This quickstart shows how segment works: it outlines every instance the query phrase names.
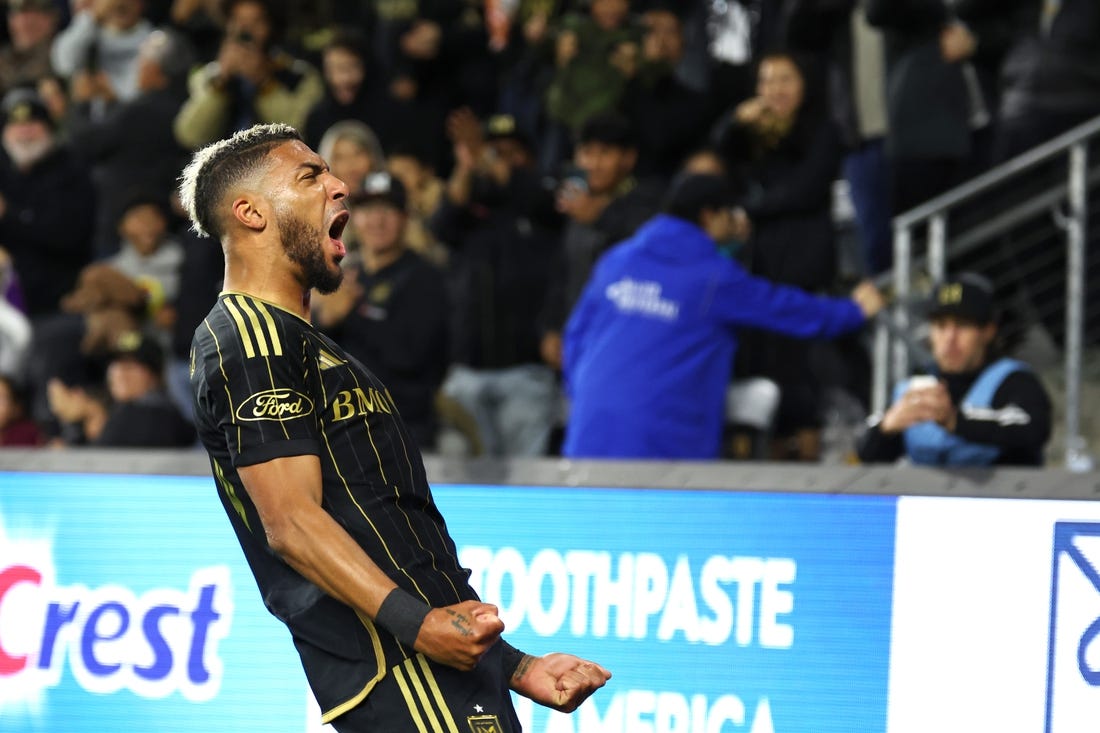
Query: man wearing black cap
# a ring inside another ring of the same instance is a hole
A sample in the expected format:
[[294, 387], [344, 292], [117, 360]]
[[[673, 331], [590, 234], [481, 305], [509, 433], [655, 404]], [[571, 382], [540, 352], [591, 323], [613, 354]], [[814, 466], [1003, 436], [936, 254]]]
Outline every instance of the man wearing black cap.
[[55, 313], [61, 296], [72, 289], [82, 268], [91, 259], [90, 238], [95, 209], [94, 192], [88, 172], [77, 160], [68, 146], [57, 141], [53, 120], [39, 96], [32, 90], [16, 89], [4, 96], [0, 109], [3, 119], [2, 143], [5, 156], [0, 162], [0, 245], [9, 251], [25, 292], [29, 316], [33, 318]]
[[196, 439], [195, 429], [182, 415], [165, 390], [163, 374], [165, 357], [162, 347], [149, 336], [136, 332], [129, 332], [120, 336], [110, 354], [106, 375], [107, 388], [113, 403], [102, 432], [95, 441], [96, 445], [127, 447], [184, 447], [193, 445]]
[[563, 372], [572, 403], [563, 451], [569, 457], [701, 459], [718, 458], [724, 417], [724, 397], [737, 344], [737, 329], [746, 326], [778, 331], [797, 337], [833, 337], [858, 329], [882, 306], [881, 296], [869, 282], [856, 287], [850, 299], [826, 299], [749, 275], [738, 264], [720, 253], [716, 243], [728, 239], [738, 226], [733, 207], [734, 199], [724, 179], [713, 175], [685, 175], [673, 181], [662, 213], [650, 220], [632, 237], [609, 251], [598, 263], [566, 326]]
[[368, 174], [362, 191], [350, 196], [351, 224], [361, 249], [362, 267], [333, 294], [316, 298], [314, 316], [319, 326], [352, 355], [368, 365], [383, 379], [409, 430], [422, 451], [435, 449], [437, 423], [434, 410], [435, 395], [442, 383], [448, 364], [448, 319], [450, 314], [442, 272], [409, 249], [404, 238], [407, 221], [407, 195], [401, 180], [387, 173]]
[[996, 356], [994, 342], [998, 329], [991, 285], [986, 279], [974, 274], [964, 274], [937, 287], [929, 312], [930, 338], [935, 365], [930, 374], [912, 377], [896, 387], [893, 405], [880, 417], [872, 417], [871, 425], [859, 443], [859, 457], [865, 462], [894, 461], [905, 454], [915, 464], [944, 466], [1037, 465], [1043, 464], [1043, 448], [1049, 438], [1051, 427], [1051, 405], [1047, 393], [1033, 371], [1021, 361]]

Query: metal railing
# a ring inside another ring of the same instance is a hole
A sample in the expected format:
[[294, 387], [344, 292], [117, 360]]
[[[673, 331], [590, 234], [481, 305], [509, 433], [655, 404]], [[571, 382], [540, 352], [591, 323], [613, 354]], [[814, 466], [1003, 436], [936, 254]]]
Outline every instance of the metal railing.
[[[1060, 230], [1065, 242], [1064, 335], [1063, 352], [1065, 371], [1065, 467], [1084, 468], [1090, 464], [1081, 433], [1081, 389], [1084, 346], [1089, 193], [1099, 190], [1100, 166], [1089, 166], [1089, 145], [1100, 138], [1100, 116], [1077, 127], [893, 219], [894, 237], [894, 266], [886, 285], [893, 287], [892, 308], [880, 316], [875, 329], [873, 351], [872, 411], [880, 413], [888, 406], [890, 385], [910, 376], [910, 353], [914, 346], [911, 311], [918, 299], [914, 291], [915, 276], [923, 266], [926, 282], [940, 282], [948, 272], [948, 257], [959, 257], [996, 244], [999, 238], [1009, 237], [1030, 218], [1049, 213], [1053, 226]], [[976, 223], [957, 234], [949, 229], [952, 217], [995, 189], [1029, 182], [1041, 167], [1048, 176], [1054, 164], [1061, 174], [1032, 195], [982, 209]], [[917, 245], [924, 227], [923, 251]], [[1044, 246], [1032, 243], [1031, 250], [1041, 250]], [[1017, 274], [1026, 280], [1032, 273]]]

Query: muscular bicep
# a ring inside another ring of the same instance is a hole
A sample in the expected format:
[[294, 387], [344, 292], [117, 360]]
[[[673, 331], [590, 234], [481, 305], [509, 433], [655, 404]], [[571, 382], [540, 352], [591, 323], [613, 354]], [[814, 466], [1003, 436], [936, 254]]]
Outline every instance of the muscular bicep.
[[249, 496], [256, 508], [272, 545], [276, 545], [283, 532], [283, 528], [305, 512], [320, 508], [322, 497], [322, 473], [318, 456], [305, 454], [278, 458], [261, 463], [239, 467], [238, 473]]

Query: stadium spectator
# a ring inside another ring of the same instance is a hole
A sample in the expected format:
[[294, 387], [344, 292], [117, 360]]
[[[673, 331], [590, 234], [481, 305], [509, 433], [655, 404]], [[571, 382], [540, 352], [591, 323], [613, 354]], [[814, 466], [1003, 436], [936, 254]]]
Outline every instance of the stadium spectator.
[[574, 157], [575, 168], [567, 171], [559, 186], [557, 205], [567, 218], [557, 262], [550, 273], [550, 289], [542, 318], [543, 336], [540, 349], [545, 362], [557, 370], [561, 364], [561, 331], [571, 309], [587, 280], [594, 262], [606, 249], [628, 237], [659, 208], [664, 186], [656, 180], [635, 178], [634, 171], [637, 160], [637, 144], [630, 123], [620, 115], [613, 113], [594, 117], [585, 124], [580, 133]]
[[324, 82], [324, 95], [310, 110], [306, 120], [304, 131], [306, 142], [317, 149], [325, 132], [339, 122], [346, 120], [368, 121], [376, 113], [373, 107], [382, 103], [382, 99], [371, 78], [368, 74], [368, 54], [365, 40], [356, 31], [342, 30], [334, 35], [322, 52], [322, 70]]
[[190, 95], [174, 121], [174, 134], [182, 146], [193, 149], [259, 122], [283, 122], [299, 128], [303, 126], [309, 111], [324, 95], [322, 76], [311, 65], [280, 50], [277, 45], [281, 28], [275, 5], [264, 0], [227, 0], [225, 32], [217, 59], [191, 74], [189, 85]]
[[196, 437], [194, 429], [183, 417], [165, 392], [163, 379], [164, 353], [161, 347], [154, 339], [135, 332], [122, 335], [109, 355], [106, 376], [106, 382], [112, 405], [102, 431], [93, 442], [100, 446], [135, 447], [186, 447], [194, 444]]
[[929, 313], [931, 347], [935, 362], [928, 375], [913, 377], [896, 386], [892, 405], [883, 415], [871, 417], [870, 426], [858, 444], [858, 456], [865, 462], [892, 462], [905, 455], [914, 464], [940, 466], [1043, 465], [1043, 450], [1051, 431], [1051, 402], [1035, 373], [1025, 363], [1000, 356], [996, 345], [997, 317], [990, 281], [968, 272], [937, 287]]
[[845, 145], [843, 171], [854, 210], [865, 272], [874, 275], [890, 269], [892, 261], [890, 179], [885, 144], [887, 130], [885, 41], [882, 32], [867, 23], [863, 0], [794, 0], [790, 7], [789, 36], [792, 47], [816, 53], [826, 65], [830, 112]]
[[735, 200], [726, 182], [719, 176], [687, 174], [674, 181], [662, 212], [600, 259], [566, 327], [563, 374], [571, 404], [563, 455], [581, 458], [717, 459], [725, 416], [725, 394], [737, 345], [737, 328], [745, 326], [778, 330], [797, 337], [830, 337], [858, 329], [882, 304], [881, 296], [869, 283], [857, 287], [850, 300], [821, 298], [753, 276], [718, 251], [717, 243], [731, 237], [737, 225], [732, 210]]
[[497, 77], [490, 57], [488, 39], [481, 3], [458, 0], [409, 0], [405, 2], [371, 2], [373, 13], [369, 35], [373, 59], [370, 67], [384, 88], [383, 101], [366, 120], [377, 133], [385, 148], [412, 143], [421, 145], [438, 170], [446, 169], [448, 162], [444, 127], [448, 110], [461, 106], [470, 106], [479, 114], [486, 114], [495, 108]]
[[430, 230], [430, 218], [440, 206], [444, 194], [445, 182], [437, 176], [425, 150], [420, 145], [399, 145], [389, 150], [386, 162], [387, 170], [402, 182], [408, 195], [406, 234], [405, 238], [409, 248], [428, 261], [441, 268], [445, 267], [449, 256], [447, 248]]
[[[889, 93], [887, 99], [889, 131], [887, 137], [894, 212], [901, 213], [959, 183], [983, 162], [997, 108], [996, 91], [1002, 58], [1017, 31], [1011, 22], [1013, 8], [1019, 1], [994, 3], [971, 0], [867, 0], [866, 13], [869, 23], [886, 31]], [[928, 109], [936, 109], [936, 115], [928, 115]]]
[[43, 445], [44, 439], [37, 425], [29, 416], [27, 395], [21, 385], [8, 374], [0, 374], [0, 447], [10, 447], [14, 446], [29, 447]]
[[1100, 12], [1100, 6], [1091, 0], [1064, 0], [1042, 3], [1042, 15], [1038, 14], [1038, 0], [1017, 0], [1018, 12], [1027, 22], [1026, 29], [1006, 60], [1000, 138], [997, 145], [999, 158], [1008, 159], [1100, 114]]
[[630, 13], [630, 0], [591, 0], [586, 11], [566, 13], [555, 25], [552, 33], [554, 74], [546, 91], [545, 110], [549, 125], [541, 143], [542, 153], [554, 160], [560, 160], [569, 154], [571, 137], [579, 134], [583, 125], [590, 119], [616, 110], [626, 89], [627, 83], [637, 72], [640, 52], [641, 30]]
[[558, 395], [553, 372], [539, 361], [538, 319], [546, 291], [546, 273], [558, 248], [558, 222], [551, 192], [544, 188], [530, 144], [516, 128], [514, 117], [492, 117], [484, 129], [468, 109], [453, 114], [450, 124], [456, 162], [442, 202], [432, 221], [433, 232], [450, 248], [449, 273], [454, 302], [452, 331], [454, 344], [453, 365], [443, 387], [443, 394], [472, 416], [477, 426], [476, 446], [489, 455], [534, 456], [546, 453]]
[[51, 381], [48, 388], [51, 409], [62, 424], [62, 441], [64, 445], [92, 445], [100, 447], [186, 447], [194, 444], [196, 437], [194, 429], [183, 417], [164, 391], [163, 380], [164, 352], [154, 340], [137, 332], [129, 332], [121, 335], [108, 352], [104, 391], [103, 382], [92, 377], [95, 372], [90, 369], [84, 371], [76, 381], [59, 378]]
[[180, 275], [184, 257], [183, 246], [169, 233], [169, 220], [166, 205], [158, 196], [143, 194], [135, 197], [129, 202], [118, 222], [118, 235], [122, 244], [117, 254], [103, 261], [134, 281], [145, 292], [145, 312], [160, 332], [169, 333], [174, 322], [174, 307], [180, 291]]
[[349, 119], [338, 122], [326, 130], [321, 139], [318, 152], [332, 168], [333, 174], [345, 182], [349, 187], [351, 193], [361, 192], [367, 175], [385, 170], [386, 162], [383, 148], [373, 130], [364, 123], [357, 120]]
[[59, 26], [60, 14], [55, 0], [7, 0], [7, 18], [8, 40], [0, 49], [0, 96], [18, 86], [34, 86], [41, 79], [52, 73], [50, 54], [54, 38]]
[[628, 81], [620, 107], [627, 118], [633, 120], [638, 144], [638, 158], [637, 175], [642, 176], [654, 175], [668, 180], [675, 173], [686, 154], [694, 148], [705, 135], [711, 120], [709, 113], [710, 104], [705, 95], [691, 89], [678, 79], [676, 72], [684, 54], [683, 24], [674, 4], [665, 2], [645, 10], [640, 17], [643, 31], [638, 72]]
[[222, 35], [222, 20], [221, 7], [224, 0], [171, 0], [168, 18], [172, 27], [186, 37], [196, 52], [198, 59], [202, 62], [207, 62], [216, 58]]
[[5, 155], [0, 164], [0, 240], [11, 256], [22, 283], [28, 314], [32, 319], [56, 312], [62, 295], [72, 289], [82, 268], [91, 258], [90, 236], [95, 216], [95, 194], [89, 175], [69, 146], [59, 141], [49, 112], [35, 91], [16, 89], [8, 93], [0, 104], [0, 112], [3, 116], [2, 142]]
[[156, 30], [145, 39], [138, 54], [138, 95], [132, 100], [118, 104], [104, 118], [94, 119], [88, 102], [70, 104], [67, 129], [73, 147], [93, 164], [93, 177], [97, 192], [97, 218], [94, 251], [98, 257], [109, 256], [118, 250], [117, 224], [130, 197], [137, 191], [166, 200], [175, 189], [177, 176], [185, 163], [187, 153], [176, 141], [172, 131], [173, 121], [186, 97], [186, 79], [193, 57], [190, 48], [181, 36], [171, 31]]
[[[744, 179], [748, 188], [742, 204], [750, 220], [752, 236], [745, 254], [750, 272], [760, 277], [813, 292], [830, 288], [836, 276], [836, 257], [831, 209], [832, 184], [839, 170], [840, 144], [836, 130], [827, 115], [804, 60], [784, 52], [766, 55], [760, 63], [758, 95], [739, 104], [715, 129], [715, 141], [735, 179]], [[737, 374], [768, 377], [780, 386], [782, 397], [776, 420], [776, 458], [786, 458], [789, 452], [803, 460], [816, 460], [819, 452], [820, 397], [809, 355], [810, 343], [777, 333], [745, 330]]]
[[330, 295], [314, 297], [314, 321], [352, 356], [358, 359], [386, 384], [408, 430], [422, 451], [435, 450], [437, 426], [434, 401], [447, 369], [449, 345], [448, 332], [449, 309], [442, 272], [408, 248], [405, 239], [408, 198], [401, 180], [385, 172], [369, 175], [361, 191], [350, 197], [351, 225], [357, 232], [363, 270], [351, 270], [340, 288]]
[[69, 25], [56, 36], [51, 51], [51, 59], [54, 70], [70, 82], [72, 96], [78, 100], [96, 100], [102, 113], [112, 102], [132, 100], [138, 93], [138, 57], [142, 43], [153, 30], [153, 25], [144, 16], [146, 0], [74, 0], [73, 6], [74, 15]]
[[94, 444], [102, 433], [110, 410], [110, 399], [103, 381], [81, 373], [66, 373], [49, 379], [45, 391], [49, 413], [59, 428], [57, 434], [52, 436], [48, 444], [55, 448], [74, 447]]

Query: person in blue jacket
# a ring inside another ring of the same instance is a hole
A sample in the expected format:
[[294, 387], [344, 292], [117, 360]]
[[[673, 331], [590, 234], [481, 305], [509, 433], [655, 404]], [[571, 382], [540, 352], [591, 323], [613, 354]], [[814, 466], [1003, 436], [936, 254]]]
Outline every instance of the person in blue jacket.
[[929, 312], [931, 347], [935, 364], [930, 374], [914, 376], [897, 385], [891, 406], [882, 416], [872, 416], [868, 429], [859, 442], [858, 455], [863, 462], [888, 462], [906, 455], [913, 464], [940, 466], [1043, 465], [1043, 450], [1051, 431], [1051, 403], [1046, 391], [1032, 369], [1024, 362], [999, 356], [995, 347], [997, 320], [992, 287], [988, 280], [971, 272], [937, 286]]
[[567, 457], [602, 458], [711, 459], [718, 458], [724, 421], [724, 395], [730, 379], [739, 326], [769, 329], [799, 337], [833, 337], [858, 329], [883, 306], [881, 296], [871, 283], [860, 283], [849, 299], [825, 298], [749, 275], [739, 264], [720, 253], [718, 245], [730, 239], [738, 226], [732, 193], [722, 176], [684, 173], [671, 184], [662, 212], [600, 258], [568, 321], [564, 336], [563, 377], [571, 406], [562, 452]]

